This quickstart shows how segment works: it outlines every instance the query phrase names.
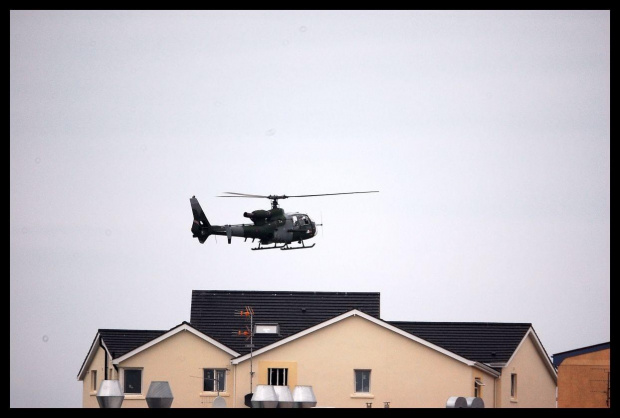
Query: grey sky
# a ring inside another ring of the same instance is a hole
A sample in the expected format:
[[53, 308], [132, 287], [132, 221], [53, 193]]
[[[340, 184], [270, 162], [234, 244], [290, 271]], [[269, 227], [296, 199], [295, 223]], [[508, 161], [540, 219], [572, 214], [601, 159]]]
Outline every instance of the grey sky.
[[[531, 322], [549, 355], [610, 340], [610, 11], [10, 11], [10, 407], [81, 407], [82, 386], [76, 375], [99, 328], [168, 329], [189, 319], [192, 289], [380, 292], [383, 320], [438, 321]], [[196, 195], [212, 224], [247, 223], [242, 212], [269, 208], [268, 199], [217, 199], [225, 191], [255, 194], [316, 194], [369, 190], [381, 193], [281, 200], [284, 210], [305, 212], [324, 225], [312, 251], [251, 251], [251, 242], [210, 237], [203, 246], [191, 237], [190, 196]]]

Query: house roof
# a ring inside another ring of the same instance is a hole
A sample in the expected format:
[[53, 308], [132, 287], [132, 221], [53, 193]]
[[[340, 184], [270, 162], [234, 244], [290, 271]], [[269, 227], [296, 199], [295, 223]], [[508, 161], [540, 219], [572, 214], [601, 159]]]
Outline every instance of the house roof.
[[97, 334], [85, 359], [78, 374], [78, 380], [83, 379], [86, 369], [94, 357], [99, 346], [103, 347], [112, 360], [112, 364], [117, 364], [136, 354], [137, 354], [162, 341], [175, 335], [180, 332], [187, 331], [193, 334], [226, 352], [234, 358], [240, 354], [201, 332], [185, 321], [169, 330], [139, 330], [117, 329], [100, 329]]
[[[100, 329], [84, 362], [78, 378], [82, 376], [85, 367], [91, 360], [97, 346], [102, 344], [115, 363], [135, 354], [182, 330], [191, 332], [226, 351], [240, 362], [250, 353], [250, 339], [238, 334], [257, 324], [279, 325], [279, 334], [254, 334], [252, 340], [254, 353], [273, 348], [351, 315], [359, 315], [396, 332], [402, 332], [417, 341], [446, 354], [481, 368], [492, 368], [498, 371], [509, 362], [519, 346], [529, 334], [533, 336], [542, 355], [547, 358], [549, 370], [555, 375], [555, 370], [530, 323], [454, 322], [432, 322], [384, 321], [380, 319], [380, 292], [322, 292], [194, 290], [192, 294], [191, 316], [190, 323], [185, 322], [169, 330], [150, 330]], [[253, 312], [252, 318], [239, 313], [249, 307]]]
[[579, 348], [563, 352], [557, 353], [552, 355], [553, 359], [553, 363], [555, 367], [559, 367], [563, 360], [567, 358], [580, 355], [607, 349], [610, 349], [610, 342], [603, 343]]
[[193, 290], [190, 323], [199, 330], [243, 355], [250, 352], [250, 341], [243, 336], [239, 336], [237, 331], [243, 331], [250, 328], [250, 318], [237, 314], [248, 306], [253, 309], [252, 326], [259, 324], [279, 324], [279, 335], [261, 334], [252, 336], [253, 350], [257, 350], [278, 341], [349, 311], [357, 310], [379, 319], [380, 309], [380, 292], [339, 292], [261, 291], [199, 290]]
[[162, 330], [139, 330], [117, 329], [99, 329], [95, 337], [78, 373], [78, 380], [83, 380], [87, 368], [90, 364], [100, 346], [104, 347], [109, 356], [113, 359], [117, 358], [145, 344], [168, 331]]
[[507, 363], [531, 327], [531, 323], [501, 323], [479, 322], [418, 322], [388, 321], [388, 323], [407, 332], [470, 360], [487, 364], [503, 364]]
[[131, 351], [168, 332], [168, 330], [139, 330], [117, 329], [100, 329], [98, 332], [112, 358], [115, 359], [122, 356]]
[[136, 348], [129, 351], [123, 355], [114, 357], [113, 364], [118, 364], [160, 342], [177, 334], [185, 331], [195, 335], [207, 342], [228, 353], [231, 357], [236, 357], [240, 354], [222, 344], [205, 334], [195, 328], [190, 324], [184, 321], [184, 322], [158, 336]]

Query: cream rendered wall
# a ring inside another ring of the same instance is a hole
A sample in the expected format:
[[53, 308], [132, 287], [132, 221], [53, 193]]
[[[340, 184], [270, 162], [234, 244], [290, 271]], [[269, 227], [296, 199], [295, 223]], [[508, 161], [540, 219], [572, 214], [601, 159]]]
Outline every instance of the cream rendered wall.
[[[105, 349], [98, 347], [84, 377], [83, 382], [83, 387], [82, 406], [85, 408], [100, 408], [96, 397], [97, 391], [92, 391], [91, 390], [91, 370], [97, 370], [97, 390], [98, 390], [105, 376]], [[107, 363], [111, 366], [111, 361]]]
[[[556, 382], [544, 362], [536, 347], [532, 334], [529, 334], [518, 349], [513, 358], [502, 370], [500, 395], [498, 401], [498, 406], [504, 408], [556, 408]], [[517, 395], [516, 399], [511, 399], [510, 393], [511, 387], [511, 373], [517, 373]]]
[[[465, 364], [358, 316], [352, 316], [253, 358], [255, 375], [253, 381], [254, 389], [258, 383], [266, 384], [266, 377], [259, 373], [258, 363], [288, 361], [297, 363], [297, 385], [311, 385], [317, 399], [317, 407], [365, 408], [367, 402], [372, 402], [372, 407], [383, 408], [386, 401], [394, 408], [425, 407], [445, 408], [449, 396], [473, 396], [473, 368]], [[249, 393], [249, 359], [236, 366], [237, 391], [235, 398], [235, 407], [244, 407], [244, 395]], [[354, 394], [354, 369], [371, 369], [370, 395]], [[484, 377], [485, 383], [492, 382], [492, 376], [476, 371]]]
[[[123, 381], [121, 368], [143, 368], [142, 377], [142, 395], [126, 395], [122, 405], [123, 408], [148, 407], [145, 398], [152, 381], [168, 381], [174, 398], [171, 408], [189, 407], [191, 408], [212, 407], [207, 401], [213, 399], [218, 393], [203, 392], [203, 368], [230, 368], [230, 355], [201, 338], [188, 331], [181, 331], [176, 334], [133, 356], [119, 364], [119, 373], [121, 377], [121, 386]], [[220, 396], [225, 398], [229, 407], [231, 403], [230, 392], [232, 388], [231, 372], [227, 372], [227, 392], [220, 392]]]

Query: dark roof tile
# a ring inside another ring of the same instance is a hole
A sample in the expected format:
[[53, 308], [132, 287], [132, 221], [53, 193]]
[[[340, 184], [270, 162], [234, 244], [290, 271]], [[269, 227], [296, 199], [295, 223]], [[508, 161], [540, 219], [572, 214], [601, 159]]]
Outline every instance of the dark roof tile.
[[482, 363], [504, 363], [508, 361], [532, 324], [528, 323], [502, 323], [468, 322], [417, 322], [389, 321], [388, 323], [407, 332], [470, 360]]
[[104, 343], [113, 359], [120, 357], [133, 350], [168, 332], [168, 330], [138, 330], [116, 329], [99, 329], [99, 333]]

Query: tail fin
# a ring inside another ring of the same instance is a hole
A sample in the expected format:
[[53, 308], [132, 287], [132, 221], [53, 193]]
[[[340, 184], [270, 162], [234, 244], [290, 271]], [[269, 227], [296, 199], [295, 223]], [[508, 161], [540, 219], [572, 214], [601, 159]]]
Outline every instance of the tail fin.
[[200, 243], [204, 243], [208, 237], [211, 233], [211, 226], [195, 196], [193, 196], [190, 200], [194, 220], [193, 221], [191, 230], [194, 238], [198, 238]]

